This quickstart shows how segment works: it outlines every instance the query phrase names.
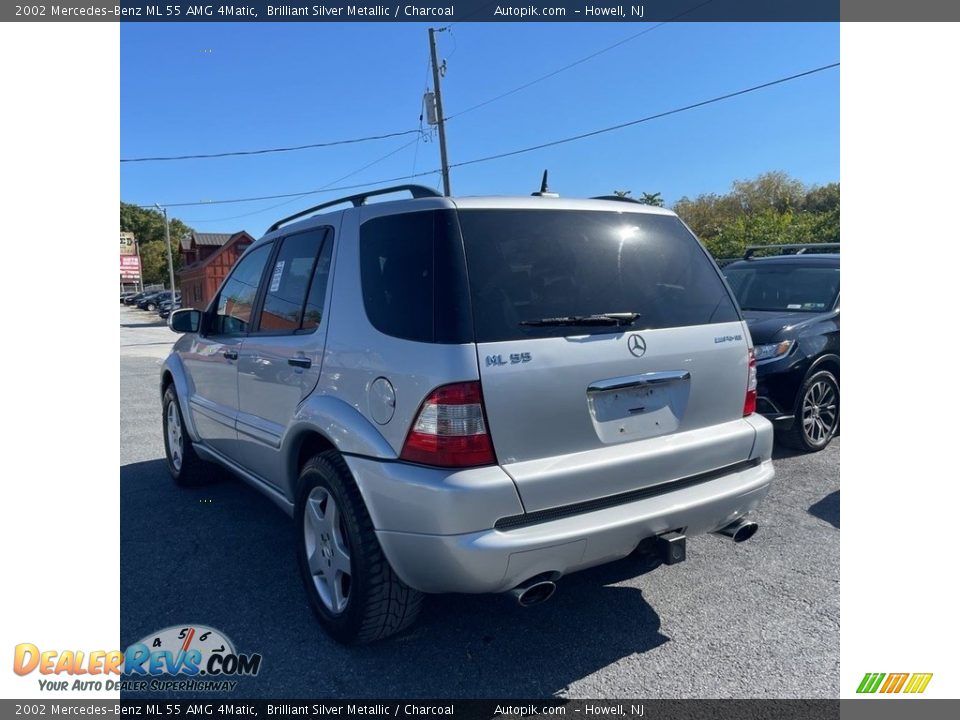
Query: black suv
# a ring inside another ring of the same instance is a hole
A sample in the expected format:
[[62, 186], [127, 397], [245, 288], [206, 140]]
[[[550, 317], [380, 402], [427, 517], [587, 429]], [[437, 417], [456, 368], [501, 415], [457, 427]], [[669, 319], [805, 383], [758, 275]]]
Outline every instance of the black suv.
[[[755, 347], [758, 378], [758, 410], [775, 424], [778, 438], [784, 445], [809, 452], [818, 451], [827, 446], [839, 430], [840, 364], [840, 267], [839, 243], [749, 247], [743, 259], [727, 264], [723, 270], [747, 321]], [[781, 253], [760, 258], [757, 253], [765, 251]], [[822, 250], [837, 250], [833, 254]]]

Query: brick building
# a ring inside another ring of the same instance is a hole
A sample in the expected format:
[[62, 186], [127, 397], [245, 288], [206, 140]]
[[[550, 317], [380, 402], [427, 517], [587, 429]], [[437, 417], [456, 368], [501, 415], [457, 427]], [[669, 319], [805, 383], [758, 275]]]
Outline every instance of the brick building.
[[205, 308], [216, 292], [219, 286], [239, 257], [254, 240], [247, 232], [241, 231], [236, 233], [203, 233], [193, 232], [181, 241], [180, 250], [182, 265], [179, 275], [178, 288], [182, 294], [181, 305], [185, 307]]

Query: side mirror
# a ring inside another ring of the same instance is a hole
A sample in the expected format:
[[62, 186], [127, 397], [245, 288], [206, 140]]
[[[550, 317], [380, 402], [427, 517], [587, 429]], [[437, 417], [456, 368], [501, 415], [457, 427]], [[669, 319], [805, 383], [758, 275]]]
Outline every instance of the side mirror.
[[169, 326], [174, 332], [181, 333], [195, 333], [199, 331], [201, 322], [201, 311], [192, 309], [182, 309], [172, 312], [169, 319]]

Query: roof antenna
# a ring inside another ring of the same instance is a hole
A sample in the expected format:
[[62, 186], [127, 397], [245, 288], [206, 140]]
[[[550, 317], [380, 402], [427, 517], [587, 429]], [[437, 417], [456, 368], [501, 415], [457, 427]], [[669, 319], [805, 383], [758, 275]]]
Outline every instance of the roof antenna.
[[537, 197], [551, 197], [558, 198], [559, 194], [548, 190], [548, 170], [545, 169], [543, 173], [540, 191], [532, 193], [531, 195]]

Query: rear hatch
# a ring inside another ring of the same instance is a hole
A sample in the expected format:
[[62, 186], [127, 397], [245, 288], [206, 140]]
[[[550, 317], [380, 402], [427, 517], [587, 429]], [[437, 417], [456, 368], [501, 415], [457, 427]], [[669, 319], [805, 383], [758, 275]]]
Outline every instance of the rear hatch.
[[724, 282], [698, 242], [673, 214], [657, 211], [461, 208], [458, 213], [465, 249], [484, 402], [492, 440], [499, 463], [512, 476], [528, 512], [594, 499], [715, 470], [749, 459], [756, 432], [742, 417], [748, 376], [749, 337]]

